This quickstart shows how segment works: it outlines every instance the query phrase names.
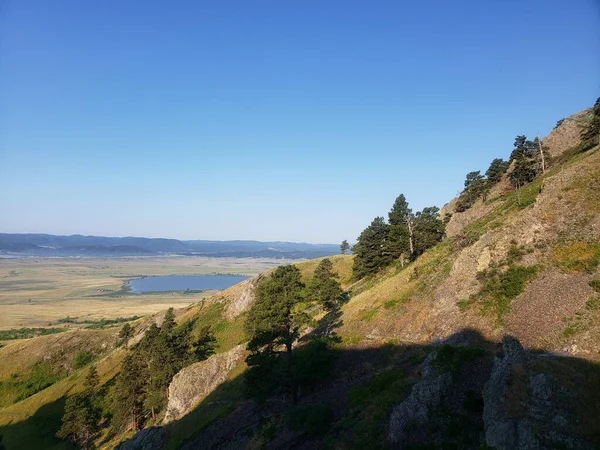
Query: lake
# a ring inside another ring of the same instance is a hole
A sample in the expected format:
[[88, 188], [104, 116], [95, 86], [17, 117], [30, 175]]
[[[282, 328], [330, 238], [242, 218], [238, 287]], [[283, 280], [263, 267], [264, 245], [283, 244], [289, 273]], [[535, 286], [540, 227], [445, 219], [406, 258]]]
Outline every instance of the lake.
[[151, 276], [130, 280], [127, 285], [133, 293], [163, 292], [176, 291], [184, 291], [189, 290], [193, 291], [222, 290], [249, 278], [248, 276], [230, 275], [188, 275], [184, 276]]

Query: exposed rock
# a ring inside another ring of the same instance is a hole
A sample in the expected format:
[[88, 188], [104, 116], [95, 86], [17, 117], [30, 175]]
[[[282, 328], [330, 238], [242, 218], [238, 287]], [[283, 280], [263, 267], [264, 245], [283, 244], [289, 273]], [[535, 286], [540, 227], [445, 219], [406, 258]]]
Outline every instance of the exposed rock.
[[409, 397], [393, 409], [391, 416], [389, 428], [389, 440], [400, 447], [406, 446], [408, 438], [407, 434], [416, 426], [426, 424], [430, 418], [430, 412], [436, 408], [440, 404], [442, 397], [446, 392], [452, 383], [452, 377], [450, 373], [438, 374], [432, 365], [437, 356], [437, 352], [433, 352], [428, 357], [424, 364], [421, 380], [415, 384]]
[[551, 374], [535, 372], [531, 363], [535, 358], [527, 353], [515, 338], [507, 336], [503, 340], [504, 357], [496, 358], [492, 373], [484, 389], [484, 406], [483, 417], [487, 445], [498, 450], [521, 450], [552, 448], [571, 448], [583, 449], [591, 447], [571, 436], [568, 426], [569, 413], [561, 394], [559, 384]]
[[133, 437], [116, 448], [119, 450], [157, 450], [163, 448], [165, 433], [165, 428], [150, 427], [150, 428], [143, 429], [137, 432]]
[[233, 299], [227, 303], [225, 310], [225, 315], [228, 320], [231, 320], [249, 309], [254, 301], [254, 291], [263, 275], [259, 275], [243, 282], [243, 287], [242, 292]]
[[180, 418], [191, 411], [199, 402], [216, 389], [216, 387], [227, 379], [229, 372], [243, 359], [245, 346], [241, 344], [227, 352], [214, 355], [206, 360], [187, 366], [175, 375], [169, 387], [167, 408], [163, 423], [166, 424]]

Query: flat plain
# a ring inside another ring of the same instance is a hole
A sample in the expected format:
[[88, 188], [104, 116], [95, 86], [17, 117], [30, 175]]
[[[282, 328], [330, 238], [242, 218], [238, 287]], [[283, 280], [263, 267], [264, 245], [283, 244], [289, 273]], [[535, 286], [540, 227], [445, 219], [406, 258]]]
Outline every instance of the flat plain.
[[93, 321], [152, 314], [173, 307], [184, 307], [214, 293], [214, 291], [190, 294], [176, 292], [132, 294], [122, 288], [129, 279], [144, 276], [222, 274], [254, 275], [281, 264], [282, 260], [266, 259], [190, 257], [166, 257], [81, 258], [0, 258], [0, 329], [27, 327], [44, 327], [58, 325], [60, 320], [68, 317], [77, 321]]

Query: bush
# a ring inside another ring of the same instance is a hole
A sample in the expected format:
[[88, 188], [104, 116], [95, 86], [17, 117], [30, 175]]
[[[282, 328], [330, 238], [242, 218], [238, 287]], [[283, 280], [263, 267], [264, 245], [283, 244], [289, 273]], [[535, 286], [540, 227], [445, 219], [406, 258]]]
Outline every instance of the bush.
[[92, 362], [93, 358], [93, 356], [90, 352], [86, 351], [79, 351], [76, 355], [73, 364], [73, 369], [77, 370], [78, 369], [85, 366], [91, 362]]

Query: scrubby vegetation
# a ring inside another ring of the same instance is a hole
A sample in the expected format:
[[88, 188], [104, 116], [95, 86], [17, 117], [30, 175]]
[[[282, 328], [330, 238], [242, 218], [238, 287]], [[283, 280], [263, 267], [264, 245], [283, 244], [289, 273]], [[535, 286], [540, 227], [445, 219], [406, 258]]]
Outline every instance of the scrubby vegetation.
[[0, 340], [9, 340], [26, 339], [38, 336], [48, 335], [52, 334], [61, 333], [68, 330], [65, 328], [53, 327], [51, 328], [23, 328], [7, 330], [0, 330]]

